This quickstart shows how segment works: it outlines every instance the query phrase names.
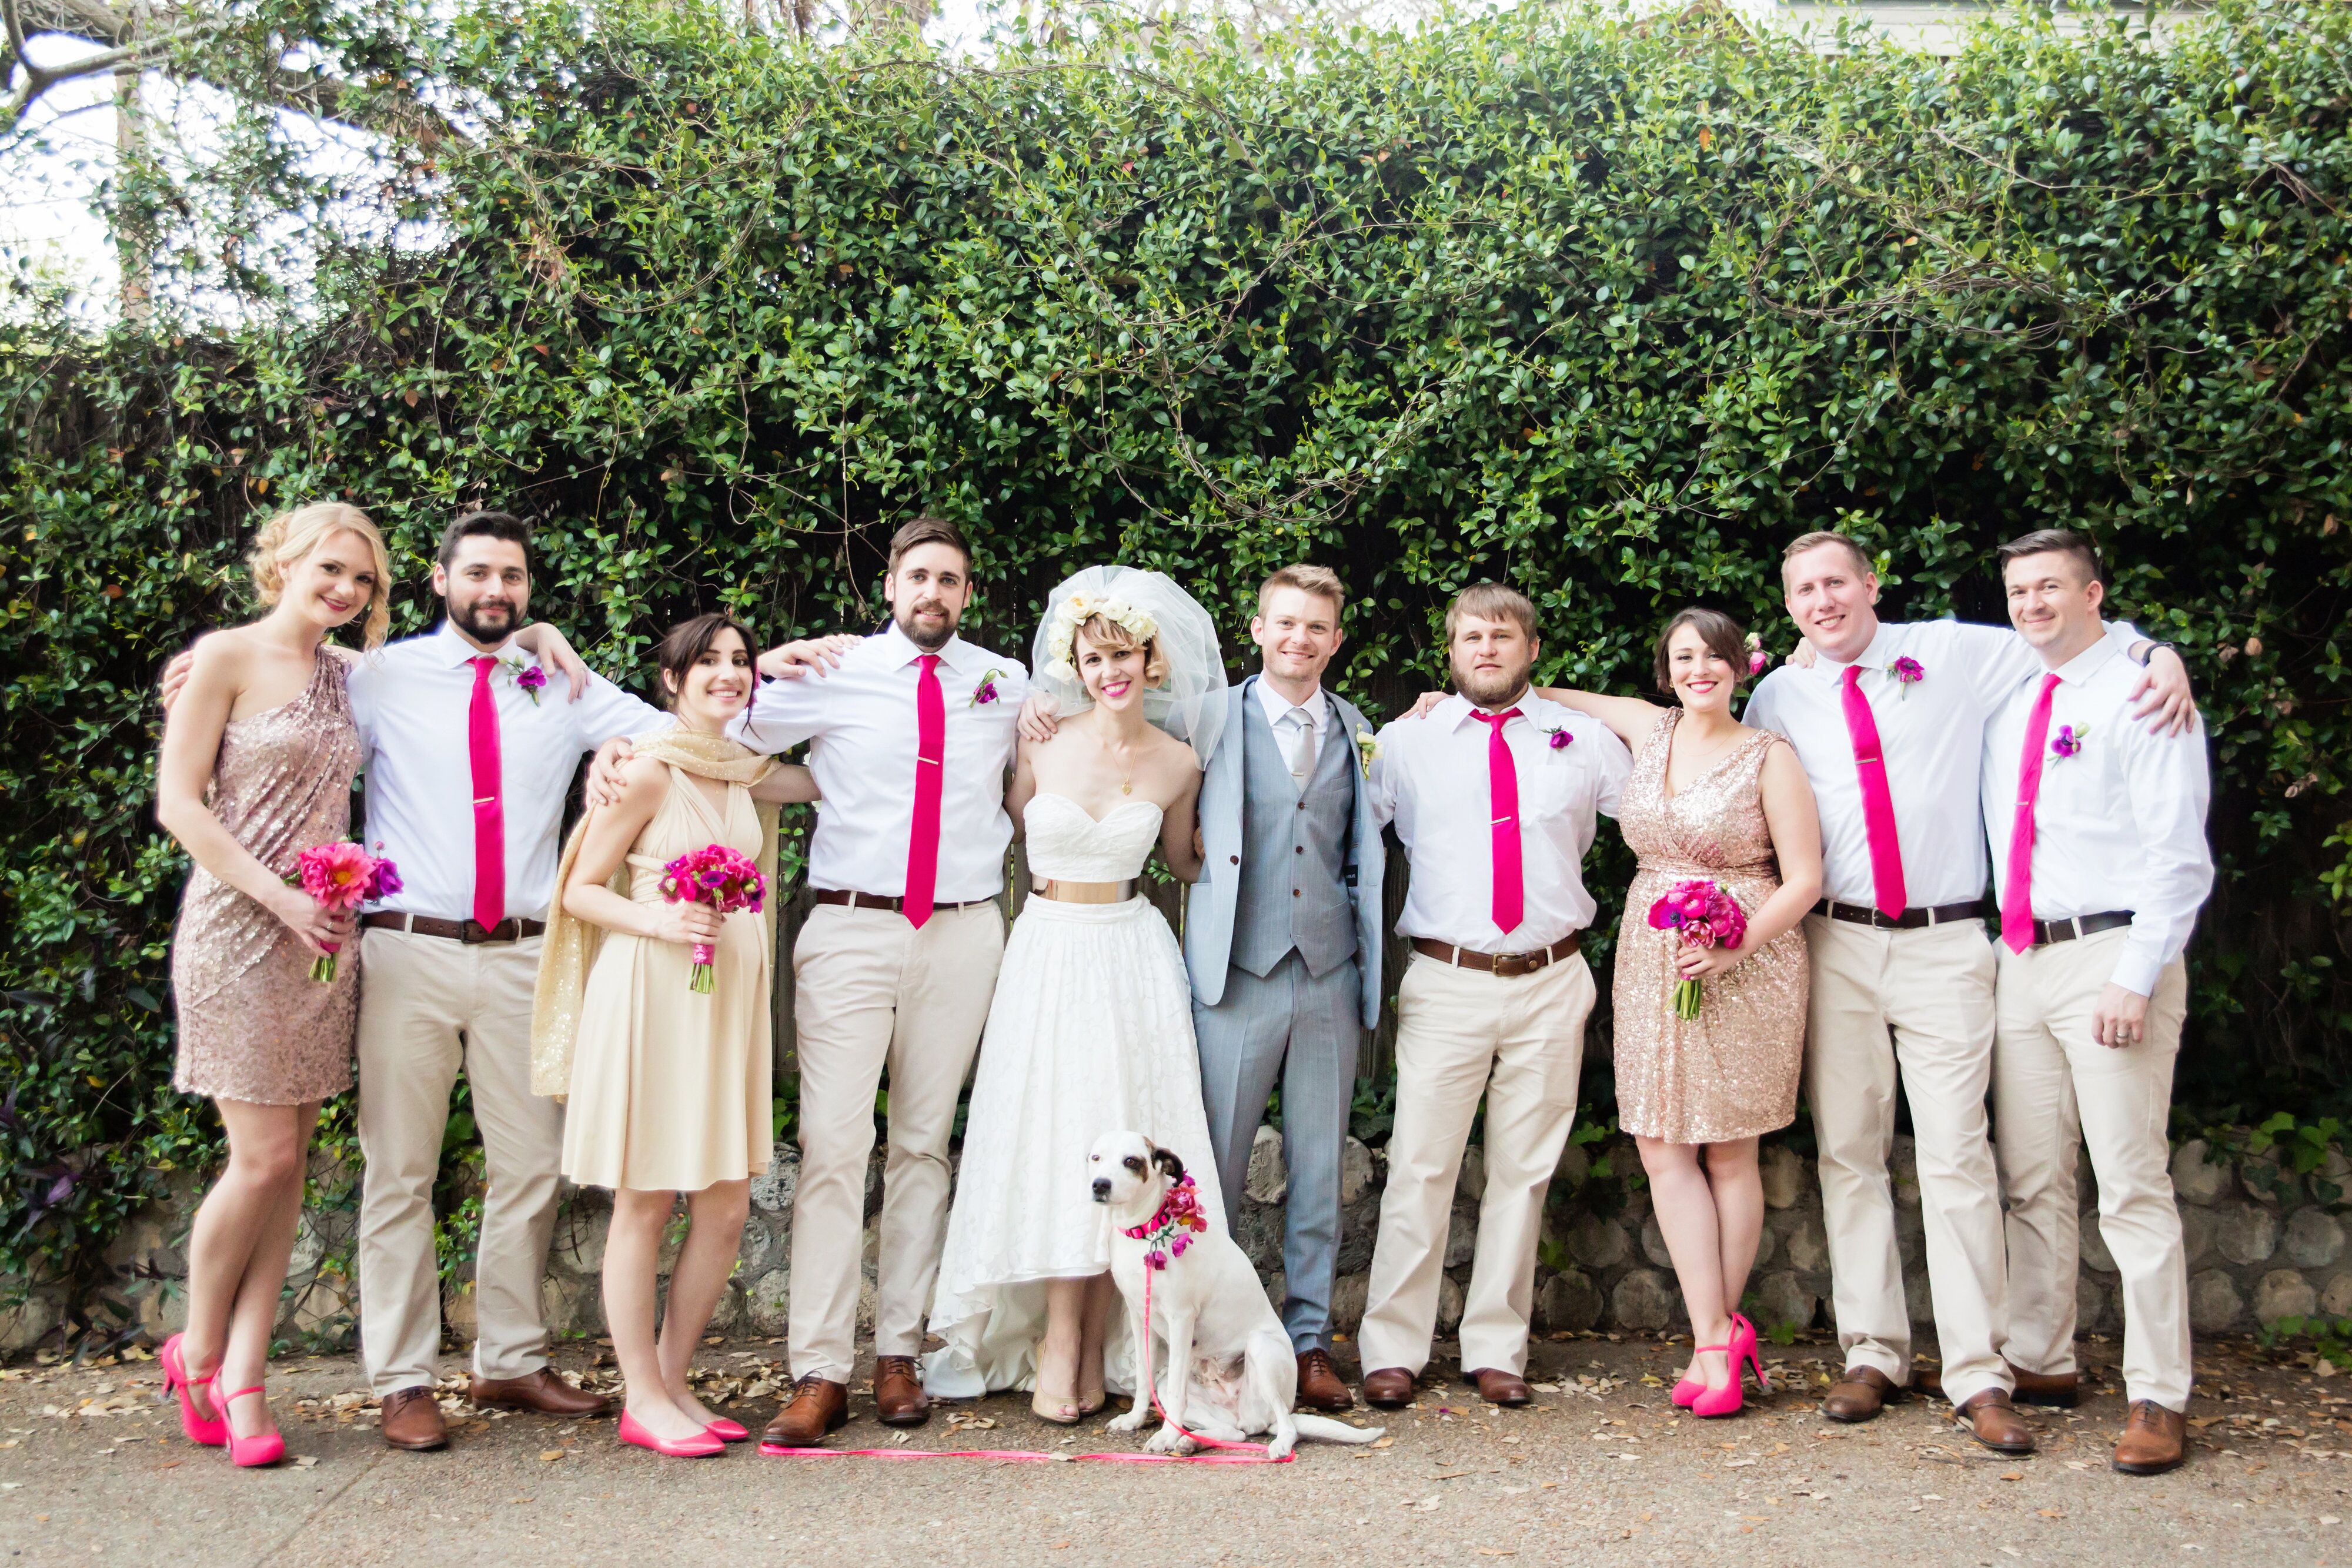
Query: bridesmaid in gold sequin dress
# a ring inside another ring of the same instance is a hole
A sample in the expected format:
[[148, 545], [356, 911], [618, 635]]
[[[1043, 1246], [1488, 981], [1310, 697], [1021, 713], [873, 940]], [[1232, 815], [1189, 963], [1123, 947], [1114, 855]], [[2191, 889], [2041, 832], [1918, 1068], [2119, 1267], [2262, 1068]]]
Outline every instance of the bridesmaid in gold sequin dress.
[[[1741, 628], [1718, 612], [1689, 608], [1670, 620], [1654, 648], [1656, 682], [1680, 706], [1549, 688], [1536, 694], [1599, 717], [1637, 751], [1618, 821], [1639, 861], [1619, 935], [1613, 988], [1615, 1073], [1621, 1126], [1637, 1140], [1698, 1348], [1674, 1398], [1700, 1416], [1728, 1415], [1740, 1408], [1739, 1364], [1754, 1355], [1754, 1329], [1737, 1312], [1760, 1238], [1764, 1207], [1757, 1162], [1757, 1137], [1793, 1120], [1807, 1012], [1808, 959], [1800, 921], [1820, 894], [1820, 827], [1808, 779], [1785, 742], [1735, 720], [1730, 702], [1749, 665]], [[1738, 947], [1694, 948], [1648, 924], [1648, 909], [1674, 883], [1712, 880], [1747, 913], [1748, 931]], [[1702, 981], [1702, 1007], [1696, 1019], [1676, 1017], [1671, 995], [1685, 977]]]
[[[226, 1447], [237, 1465], [272, 1464], [285, 1453], [260, 1386], [299, 1218], [310, 1143], [320, 1100], [351, 1086], [360, 956], [353, 917], [328, 915], [285, 878], [304, 849], [347, 838], [349, 794], [363, 752], [345, 691], [345, 655], [325, 643], [327, 632], [364, 614], [367, 645], [379, 645], [387, 627], [388, 562], [383, 538], [362, 511], [341, 504], [316, 504], [275, 517], [258, 532], [250, 560], [266, 616], [200, 641], [186, 684], [171, 701], [159, 769], [157, 818], [194, 860], [174, 938], [172, 968], [179, 1040], [175, 1087], [214, 1098], [228, 1136], [229, 1160], [198, 1210], [189, 1243], [188, 1328], [166, 1343], [161, 1358], [193, 1440]], [[341, 950], [334, 982], [310, 980], [310, 963], [332, 945]]]

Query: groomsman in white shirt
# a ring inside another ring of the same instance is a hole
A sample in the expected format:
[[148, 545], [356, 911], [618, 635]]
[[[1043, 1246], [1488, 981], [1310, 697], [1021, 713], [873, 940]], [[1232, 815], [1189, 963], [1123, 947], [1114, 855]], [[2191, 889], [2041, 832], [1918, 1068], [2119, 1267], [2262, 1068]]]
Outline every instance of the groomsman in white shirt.
[[381, 1435], [395, 1448], [436, 1448], [446, 1440], [436, 1397], [442, 1303], [431, 1191], [441, 1163], [454, 1081], [463, 1066], [488, 1166], [474, 1282], [477, 1331], [471, 1393], [475, 1400], [572, 1417], [602, 1413], [606, 1402], [567, 1385], [549, 1368], [541, 1289], [558, 1199], [562, 1106], [530, 1090], [530, 1038], [535, 977], [558, 860], [564, 802], [583, 755], [611, 739], [668, 727], [668, 716], [605, 681], [542, 671], [514, 643], [530, 598], [529, 525], [503, 512], [473, 511], [445, 531], [433, 579], [447, 614], [436, 631], [394, 643], [355, 666], [349, 683], [352, 711], [364, 745], [365, 836], [398, 865], [404, 886], [364, 914], [363, 991], [357, 1039], [360, 1140], [366, 1165], [358, 1239], [361, 1336], [370, 1383], [382, 1402]]
[[2180, 1464], [2192, 1373], [2185, 1250], [2168, 1166], [2170, 1089], [2188, 999], [2183, 951], [2213, 877], [2204, 828], [2210, 789], [2204, 732], [2153, 733], [2129, 714], [2138, 674], [2100, 627], [2104, 577], [2093, 545], [2074, 532], [2043, 529], [2000, 549], [2011, 622], [2038, 656], [2043, 673], [2019, 686], [1987, 726], [1982, 790], [2000, 918], [1994, 1063], [1995, 1145], [2007, 1193], [2011, 1309], [2004, 1356], [2073, 1405], [2078, 1263], [2077, 1150], [2086, 1139], [2098, 1187], [2100, 1229], [2123, 1281], [2127, 1422], [2111, 1459], [2118, 1472], [2155, 1475]]
[[[888, 1069], [888, 1144], [877, 1262], [875, 1395], [878, 1419], [895, 1426], [920, 1425], [929, 1411], [917, 1364], [943, 1242], [950, 1192], [949, 1145], [956, 1106], [985, 1024], [1006, 933], [997, 901], [1013, 830], [1003, 800], [1027, 679], [1021, 663], [962, 641], [955, 628], [972, 594], [970, 548], [952, 523], [923, 517], [894, 536], [884, 589], [894, 620], [811, 678], [763, 681], [737, 734], [748, 744], [772, 752], [810, 741], [808, 762], [822, 792], [809, 857], [815, 904], [793, 951], [802, 1155], [793, 1226], [788, 1350], [795, 1390], [763, 1436], [769, 1447], [811, 1447], [845, 1423], [860, 1290], [866, 1166], [876, 1138], [875, 1099]], [[781, 676], [807, 649], [796, 644], [762, 656], [762, 674]]]
[[1465, 589], [1447, 610], [1446, 627], [1456, 692], [1419, 722], [1391, 723], [1381, 732], [1370, 782], [1374, 810], [1395, 826], [1412, 869], [1399, 930], [1415, 949], [1398, 992], [1396, 1113], [1365, 1316], [1358, 1337], [1367, 1402], [1391, 1409], [1408, 1402], [1430, 1357], [1454, 1196], [1470, 1127], [1484, 1095], [1486, 1178], [1474, 1268], [1459, 1333], [1463, 1373], [1492, 1404], [1523, 1405], [1532, 1397], [1524, 1375], [1535, 1263], [1545, 1197], [1574, 1118], [1585, 1024], [1596, 998], [1579, 937], [1596, 912], [1580, 875], [1600, 812], [1614, 817], [1632, 761], [1624, 744], [1594, 719], [1530, 695], [1528, 677], [1538, 652], [1534, 606], [1516, 590], [1488, 581]]
[[[1788, 737], [1809, 774], [1822, 822], [1825, 899], [1804, 922], [1812, 967], [1805, 1083], [1817, 1138], [1835, 1315], [1846, 1370], [1822, 1405], [1832, 1420], [1866, 1421], [1912, 1381], [1910, 1331], [1889, 1175], [1898, 1068], [1913, 1123], [1943, 1391], [1976, 1440], [2005, 1453], [2031, 1452], [2034, 1436], [2011, 1406], [2015, 1376], [1999, 1354], [2009, 1309], [2000, 1192], [1984, 1107], [1991, 1070], [1995, 964], [1983, 923], [1986, 860], [1978, 793], [1986, 721], [2039, 662], [2013, 632], [1949, 621], [1885, 624], [1875, 614], [1880, 582], [1858, 545], [1839, 533], [1811, 533], [1789, 545], [1782, 567], [1785, 604], [1818, 662], [1785, 664], [1761, 681], [1743, 719]], [[2194, 719], [2184, 669], [2176, 654], [2119, 626], [2110, 633], [2146, 670], [2158, 723], [2185, 725]]]

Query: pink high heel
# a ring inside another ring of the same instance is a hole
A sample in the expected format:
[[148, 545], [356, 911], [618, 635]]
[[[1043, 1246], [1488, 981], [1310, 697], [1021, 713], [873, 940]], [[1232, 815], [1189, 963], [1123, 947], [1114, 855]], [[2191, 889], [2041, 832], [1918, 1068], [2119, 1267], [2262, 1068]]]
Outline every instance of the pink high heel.
[[[232, 1431], [227, 1434], [226, 1443], [232, 1462], [241, 1468], [265, 1468], [279, 1463], [287, 1454], [282, 1434], [273, 1431], [250, 1437], [238, 1437]], [[220, 1405], [225, 1421], [228, 1408], [238, 1399], [265, 1393], [262, 1385], [255, 1385], [230, 1395]]]
[[706, 1426], [705, 1429], [708, 1434], [727, 1444], [738, 1443], [749, 1440], [751, 1434], [745, 1427], [728, 1418], [720, 1417], [713, 1420]]
[[157, 1358], [164, 1372], [163, 1397], [176, 1397], [184, 1433], [192, 1443], [220, 1448], [229, 1442], [230, 1432], [222, 1413], [208, 1418], [197, 1414], [193, 1398], [193, 1388], [212, 1385], [214, 1375], [194, 1379], [186, 1374], [182, 1333], [173, 1333], [163, 1343]]
[[1752, 1371], [1760, 1392], [1769, 1395], [1772, 1391], [1765, 1367], [1760, 1358], [1758, 1333], [1751, 1322], [1735, 1312], [1732, 1315], [1729, 1358], [1736, 1376], [1744, 1360]]
[[640, 1447], [667, 1457], [682, 1458], [711, 1457], [723, 1453], [725, 1443], [708, 1429], [694, 1437], [674, 1440], [658, 1437], [625, 1410], [619, 1418], [617, 1435], [621, 1442]]
[[1738, 1414], [1743, 1407], [1744, 1374], [1752, 1369], [1761, 1391], [1770, 1393], [1770, 1385], [1758, 1349], [1758, 1336], [1752, 1324], [1742, 1315], [1734, 1313], [1730, 1332], [1726, 1344], [1697, 1347], [1699, 1354], [1711, 1351], [1726, 1352], [1729, 1375], [1726, 1386], [1718, 1388], [1707, 1384], [1687, 1406], [1701, 1418], [1720, 1418]]

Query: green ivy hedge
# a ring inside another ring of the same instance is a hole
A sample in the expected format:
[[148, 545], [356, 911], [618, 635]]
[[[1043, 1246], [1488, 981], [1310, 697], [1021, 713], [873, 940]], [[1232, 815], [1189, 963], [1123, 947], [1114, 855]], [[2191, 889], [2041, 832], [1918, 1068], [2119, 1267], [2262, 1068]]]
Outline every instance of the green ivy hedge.
[[[92, 334], [29, 292], [0, 332], [5, 727], [1, 741], [0, 1271], [98, 1282], [100, 1246], [169, 1167], [208, 1157], [209, 1117], [173, 1093], [165, 953], [184, 861], [152, 822], [152, 674], [197, 629], [242, 615], [239, 538], [280, 503], [348, 496], [389, 526], [402, 574], [401, 627], [425, 624], [429, 541], [456, 507], [491, 500], [544, 519], [537, 603], [613, 671], [634, 672], [673, 616], [723, 605], [774, 634], [874, 622], [881, 541], [919, 507], [966, 520], [987, 582], [977, 635], [1020, 648], [1046, 586], [1076, 564], [1113, 558], [1167, 569], [1241, 624], [1259, 575], [1301, 556], [1339, 566], [1356, 590], [1341, 685], [1381, 711], [1433, 677], [1442, 603], [1475, 578], [1508, 577], [1542, 606], [1549, 677], [1638, 686], [1654, 625], [1693, 599], [1734, 610], [1785, 649], [1774, 564], [1793, 532], [1836, 525], [1882, 551], [1895, 614], [1999, 616], [1990, 546], [2035, 526], [2088, 527], [2111, 552], [2120, 610], [2184, 647], [2213, 721], [2221, 885], [2200, 934], [2183, 1093], [2310, 1104], [2347, 1082], [2344, 612], [2347, 573], [2352, 20], [2338, 5], [2228, 3], [2158, 51], [2115, 28], [2066, 41], [2027, 15], [1982, 32], [1948, 61], [1867, 46], [1829, 55], [1711, 22], [1643, 24], [1545, 7], [1403, 36], [1306, 34], [1253, 56], [1222, 32], [1008, 47], [987, 69], [904, 44], [815, 50], [755, 37], [688, 7], [431, 11], [403, 24], [413, 71], [488, 130], [393, 146], [371, 178], [397, 229], [318, 217], [318, 269], [298, 299]], [[157, 233], [158, 275], [257, 291], [192, 220]]]

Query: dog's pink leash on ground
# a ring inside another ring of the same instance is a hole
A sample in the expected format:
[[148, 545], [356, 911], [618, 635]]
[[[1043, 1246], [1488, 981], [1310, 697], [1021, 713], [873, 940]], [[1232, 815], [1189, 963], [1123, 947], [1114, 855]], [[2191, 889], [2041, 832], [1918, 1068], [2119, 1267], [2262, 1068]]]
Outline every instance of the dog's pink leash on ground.
[[[1022, 1462], [1101, 1462], [1136, 1464], [1252, 1464], [1296, 1462], [1296, 1452], [1275, 1458], [1264, 1444], [1206, 1437], [1179, 1427], [1181, 1435], [1204, 1448], [1221, 1451], [1181, 1455], [1122, 1452], [1092, 1452], [1067, 1456], [1049, 1451], [986, 1449], [936, 1451], [887, 1448], [847, 1449], [774, 1447], [762, 1442], [759, 1450], [763, 1456], [792, 1458], [973, 1459]], [[1149, 1360], [1151, 1315], [1151, 1267], [1144, 1270], [1143, 1355]], [[1166, 1419], [1154, 1378], [1150, 1395], [1153, 1409]]]

